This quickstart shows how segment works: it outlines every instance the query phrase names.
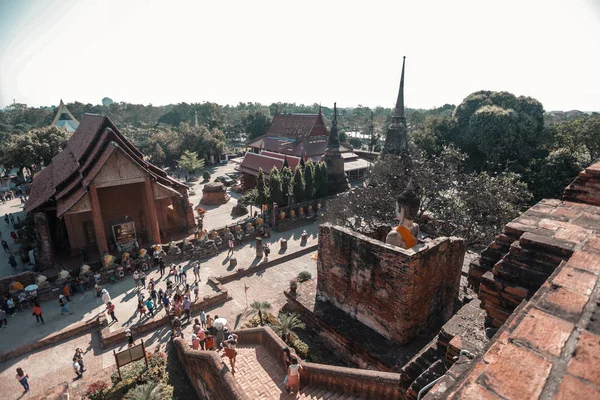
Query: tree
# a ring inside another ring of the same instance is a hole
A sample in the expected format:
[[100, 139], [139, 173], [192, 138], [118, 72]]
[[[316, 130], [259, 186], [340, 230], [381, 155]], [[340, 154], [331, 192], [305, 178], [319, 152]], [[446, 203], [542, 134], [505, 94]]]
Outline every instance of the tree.
[[305, 193], [305, 183], [302, 170], [300, 165], [298, 165], [295, 171], [293, 181], [293, 188], [294, 202], [297, 203], [304, 201]]
[[453, 117], [457, 130], [455, 139], [458, 146], [468, 154], [470, 167], [476, 170], [486, 170], [492, 172], [499, 172], [504, 170], [514, 162], [525, 166], [539, 147], [545, 143], [544, 126], [544, 110], [542, 105], [535, 99], [528, 97], [517, 97], [507, 92], [480, 91], [467, 96], [459, 106], [455, 109]]
[[348, 142], [352, 147], [356, 149], [360, 149], [362, 145], [362, 143], [361, 139], [356, 137], [351, 137]]
[[272, 202], [276, 202], [280, 206], [284, 204], [285, 198], [282, 186], [282, 179], [278, 169], [274, 166], [271, 171], [269, 177], [269, 190]]
[[328, 183], [327, 168], [325, 162], [321, 161], [316, 165], [315, 170], [315, 198], [321, 198], [327, 196], [328, 192]]
[[[293, 194], [292, 183], [293, 175], [292, 171], [290, 167], [283, 166], [281, 174], [283, 195], [285, 200], [284, 203], [289, 206], [288, 202], [289, 196], [292, 192]], [[285, 161], [284, 164], [285, 166]]]
[[164, 387], [161, 383], [153, 382], [150, 382], [135, 386], [128, 390], [123, 399], [130, 400], [161, 400], [166, 398], [167, 392]]
[[247, 134], [249, 139], [254, 139], [261, 136], [265, 134], [270, 126], [271, 122], [271, 117], [265, 112], [261, 110], [247, 114], [247, 116], [242, 119], [242, 125], [244, 129]]
[[196, 152], [192, 152], [188, 150], [185, 150], [177, 164], [183, 169], [189, 171], [190, 174], [194, 174], [198, 170], [204, 167], [205, 163], [205, 159], [198, 159], [198, 156]]
[[266, 302], [254, 301], [254, 302], [250, 304], [250, 307], [255, 311], [253, 312], [259, 316], [261, 326], [264, 326], [264, 323], [263, 316], [268, 314], [268, 310], [272, 308], [271, 307], [270, 303]]
[[258, 197], [257, 200], [260, 206], [264, 204], [268, 204], [269, 202], [269, 198], [268, 189], [264, 178], [264, 174], [262, 168], [259, 168], [259, 170], [256, 182], [256, 188], [258, 193]]
[[347, 135], [344, 129], [340, 129], [338, 133], [339, 137], [340, 144], [341, 143], [346, 143], [347, 141]]
[[552, 152], [549, 155], [534, 159], [530, 163], [528, 168], [523, 175], [523, 180], [527, 183], [535, 202], [545, 198], [560, 198], [566, 186], [575, 179], [583, 167], [582, 163], [574, 156], [575, 153], [563, 148]]
[[51, 162], [53, 157], [57, 155], [66, 145], [68, 139], [68, 135], [66, 131], [55, 126], [35, 129], [23, 134], [14, 135], [9, 138], [3, 149], [3, 162], [8, 166], [26, 168], [31, 172], [31, 167], [34, 165], [40, 166], [42, 164], [48, 166]]
[[575, 119], [560, 122], [553, 124], [550, 130], [553, 140], [554, 149], [566, 148], [574, 155], [583, 153], [585, 156], [585, 163], [592, 163], [597, 161], [600, 156], [600, 113], [593, 115], [589, 115], [581, 116]]
[[305, 166], [304, 170], [305, 190], [305, 200], [313, 200], [315, 193], [315, 166], [313, 162], [309, 159]]
[[289, 341], [292, 335], [296, 329], [305, 329], [305, 325], [300, 319], [298, 315], [294, 313], [280, 313], [278, 317], [279, 320], [277, 324], [273, 326], [273, 330], [285, 341]]
[[208, 171], [204, 171], [203, 175], [202, 176], [204, 181], [209, 181], [211, 177], [210, 173]]

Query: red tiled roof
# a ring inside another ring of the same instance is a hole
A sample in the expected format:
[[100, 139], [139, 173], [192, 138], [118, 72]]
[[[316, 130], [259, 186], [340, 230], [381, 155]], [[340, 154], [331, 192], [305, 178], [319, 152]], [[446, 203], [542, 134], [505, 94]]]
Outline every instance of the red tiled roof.
[[265, 136], [274, 137], [295, 138], [299, 139], [308, 137], [309, 136], [329, 136], [324, 124], [323, 119], [321, 114], [293, 114], [276, 114]]
[[118, 130], [107, 117], [95, 115], [84, 114], [79, 127], [69, 140], [65, 149], [54, 158], [52, 163], [35, 176], [31, 186], [30, 198], [26, 209], [29, 213], [54, 197], [60, 200], [58, 206], [62, 211], [59, 215], [71, 208], [81, 197], [81, 193], [86, 190], [88, 186], [115, 149], [118, 148], [154, 179], [161, 184], [172, 187], [180, 193], [188, 190], [186, 186], [168, 176], [164, 171], [144, 160], [142, 153], [129, 142]]
[[87, 192], [81, 185], [76, 190], [63, 200], [57, 202], [57, 217], [62, 216], [65, 212], [69, 211], [72, 207], [76, 205], [79, 200], [84, 197]]
[[258, 174], [259, 169], [261, 168], [265, 174], [268, 174], [274, 166], [281, 170], [283, 163], [283, 159], [273, 157], [269, 157], [264, 155], [247, 152], [240, 166], [240, 170], [243, 172], [252, 173]]

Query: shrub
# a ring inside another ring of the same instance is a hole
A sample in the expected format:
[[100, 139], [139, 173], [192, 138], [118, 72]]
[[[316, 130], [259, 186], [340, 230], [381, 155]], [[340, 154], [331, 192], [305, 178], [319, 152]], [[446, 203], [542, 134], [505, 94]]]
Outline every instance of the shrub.
[[292, 334], [288, 344], [293, 347], [298, 355], [303, 359], [307, 358], [309, 351], [309, 346], [304, 342], [294, 333], [295, 334]]
[[146, 383], [153, 382], [166, 384], [168, 378], [168, 374], [166, 370], [166, 354], [155, 350], [155, 353], [147, 353], [148, 361], [148, 368], [146, 368], [145, 361], [142, 359], [129, 364], [121, 369], [122, 378], [120, 381], [118, 372], [111, 374], [111, 380], [114, 385], [107, 394], [107, 399], [121, 399], [129, 390], [138, 385], [142, 385]]
[[303, 271], [298, 274], [297, 279], [300, 282], [304, 282], [309, 280], [312, 279], [312, 276], [310, 272], [306, 271]]
[[296, 279], [291, 279], [289, 285], [291, 291], [296, 291], [297, 287], [298, 287], [298, 283]]
[[202, 176], [204, 181], [209, 181], [211, 177], [210, 173], [207, 171], [205, 171]]
[[106, 399], [106, 394], [108, 390], [108, 385], [103, 381], [99, 380], [90, 384], [84, 394], [84, 399], [97, 400], [102, 400]]

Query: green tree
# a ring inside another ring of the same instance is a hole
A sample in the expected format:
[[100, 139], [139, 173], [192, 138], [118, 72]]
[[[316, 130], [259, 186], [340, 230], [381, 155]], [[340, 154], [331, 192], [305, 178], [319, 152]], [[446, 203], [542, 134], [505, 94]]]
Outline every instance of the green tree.
[[315, 198], [321, 198], [327, 196], [328, 192], [328, 183], [327, 168], [325, 162], [321, 161], [316, 165], [315, 172]]
[[315, 191], [315, 166], [313, 162], [309, 159], [305, 166], [304, 170], [305, 190], [305, 199], [310, 200], [314, 199]]
[[254, 311], [254, 314], [258, 315], [260, 320], [260, 325], [264, 327], [264, 319], [263, 319], [265, 315], [268, 315], [268, 310], [272, 309], [271, 308], [271, 304], [267, 302], [266, 302], [255, 301], [250, 304], [251, 309]]
[[338, 133], [339, 137], [339, 139], [340, 143], [347, 143], [347, 135], [345, 130], [344, 129], [340, 129]]
[[356, 149], [360, 149], [362, 147], [362, 143], [361, 139], [356, 137], [351, 137], [348, 142], [352, 147]]
[[32, 130], [24, 134], [12, 135], [4, 145], [3, 152], [3, 161], [6, 166], [25, 168], [31, 173], [31, 166], [49, 165], [54, 157], [65, 147], [68, 139], [68, 135], [66, 131], [55, 126], [51, 126]]
[[254, 139], [263, 135], [266, 133], [271, 123], [271, 118], [268, 114], [261, 110], [247, 114], [247, 116], [242, 119], [242, 125], [244, 129], [247, 134], [249, 139]]
[[302, 170], [300, 165], [298, 165], [295, 171], [293, 181], [293, 190], [294, 202], [297, 203], [304, 201], [305, 193], [305, 183]]
[[305, 329], [305, 325], [300, 319], [298, 315], [294, 313], [280, 313], [278, 317], [279, 320], [277, 324], [273, 326], [273, 329], [284, 341], [289, 342], [293, 333], [297, 329]]
[[561, 198], [565, 187], [576, 178], [583, 167], [582, 163], [574, 155], [570, 150], [563, 148], [542, 157], [538, 158], [532, 160], [528, 168], [523, 175], [523, 180], [527, 183], [535, 202], [545, 198]]
[[284, 203], [288, 206], [289, 196], [293, 192], [292, 185], [293, 173], [290, 167], [286, 167], [284, 166], [281, 172], [282, 186], [283, 195], [285, 200]]
[[271, 201], [277, 203], [280, 207], [285, 203], [285, 198], [282, 186], [282, 179], [278, 169], [274, 166], [270, 172], [269, 177], [269, 190], [271, 197]]
[[204, 171], [203, 175], [202, 176], [204, 181], [209, 181], [211, 177], [210, 173], [208, 171]]
[[190, 174], [194, 174], [198, 170], [204, 167], [205, 163], [204, 159], [198, 159], [198, 156], [196, 152], [188, 151], [190, 150], [185, 150], [178, 162], [179, 167], [185, 170], [189, 171]]
[[268, 204], [269, 203], [269, 199], [268, 188], [267, 188], [262, 168], [260, 168], [258, 174], [256, 182], [256, 188], [258, 193], [258, 197], [257, 199], [260, 206], [264, 204]]
[[600, 157], [600, 113], [593, 115], [589, 115], [581, 116], [575, 119], [560, 122], [553, 124], [550, 130], [553, 140], [553, 144], [555, 149], [563, 148], [569, 150], [573, 155], [584, 154], [582, 158], [587, 163], [592, 163], [597, 161]]
[[144, 384], [138, 385], [132, 388], [125, 394], [124, 399], [129, 400], [161, 400], [165, 399], [166, 392], [163, 384], [155, 382], [150, 382]]

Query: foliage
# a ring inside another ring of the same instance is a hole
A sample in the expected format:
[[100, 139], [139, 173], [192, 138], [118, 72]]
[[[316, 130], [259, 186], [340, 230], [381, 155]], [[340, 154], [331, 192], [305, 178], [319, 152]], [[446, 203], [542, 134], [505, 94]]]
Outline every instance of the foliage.
[[108, 385], [103, 381], [99, 380], [90, 384], [84, 394], [84, 399], [95, 400], [104, 400], [106, 397], [106, 393], [108, 390]]
[[164, 385], [160, 383], [154, 382], [150, 382], [135, 387], [129, 390], [124, 397], [124, 399], [131, 400], [158, 400], [169, 399], [173, 397], [173, 387], [169, 385]]
[[32, 130], [26, 133], [14, 135], [10, 136], [2, 148], [2, 160], [6, 167], [18, 167], [27, 168], [30, 172], [33, 165], [39, 166], [44, 165], [49, 165], [53, 157], [57, 155], [66, 145], [68, 137], [66, 130], [51, 126]]
[[314, 199], [315, 191], [315, 166], [313, 162], [309, 159], [306, 163], [304, 169], [305, 191], [305, 200], [310, 200]]
[[312, 279], [312, 276], [310, 272], [306, 271], [303, 271], [298, 274], [297, 279], [300, 282], [304, 282], [309, 280]]
[[148, 361], [148, 368], [146, 368], [145, 361], [142, 359], [129, 364], [121, 369], [122, 379], [119, 379], [119, 375], [117, 371], [111, 375], [111, 379], [113, 386], [107, 393], [107, 399], [120, 399], [134, 387], [148, 383], [155, 383], [167, 386], [168, 376], [166, 369], [166, 355], [158, 350], [158, 346], [154, 353], [147, 353]]
[[296, 168], [293, 179], [293, 189], [294, 203], [298, 203], [303, 201], [305, 197], [305, 182], [302, 169], [299, 164]]
[[260, 325], [263, 326], [264, 324], [263, 315], [267, 315], [268, 311], [271, 307], [270, 303], [266, 302], [255, 301], [250, 304], [250, 306], [258, 316], [260, 321]]
[[202, 176], [204, 181], [209, 181], [211, 178], [211, 176], [209, 172], [207, 171], [205, 171]]
[[533, 196], [535, 202], [545, 198], [559, 198], [562, 196], [564, 189], [571, 181], [575, 179], [583, 167], [582, 163], [567, 149], [563, 148], [552, 152], [548, 156], [536, 158], [530, 161], [529, 169], [523, 173], [523, 181], [527, 183]]
[[353, 137], [349, 139], [348, 142], [353, 148], [357, 149], [361, 149], [362, 145], [362, 143], [361, 139], [356, 137]]
[[[284, 203], [288, 206], [288, 198], [290, 193], [293, 193], [292, 182], [293, 174], [291, 169], [289, 166], [284, 166], [281, 171], [282, 187], [284, 199]], [[285, 159], [284, 164], [285, 164], [286, 160]]]
[[[269, 313], [264, 313], [263, 316], [263, 322], [270, 326], [277, 324], [278, 320], [273, 314]], [[261, 326], [261, 321], [258, 315], [257, 315], [253, 317], [244, 325], [246, 328], [251, 328]]]
[[269, 189], [271, 200], [272, 202], [276, 202], [280, 206], [284, 204], [285, 200], [285, 196], [283, 190], [282, 183], [282, 179], [278, 169], [274, 166], [270, 172], [269, 177]]
[[258, 176], [256, 182], [256, 189], [258, 194], [257, 199], [259, 205], [268, 204], [269, 202], [269, 193], [268, 188], [265, 181], [264, 174], [262, 168], [259, 168]]
[[271, 123], [271, 118], [265, 111], [260, 110], [248, 114], [247, 116], [242, 119], [242, 125], [249, 139], [254, 139], [263, 135], [266, 133]]
[[292, 333], [289, 338], [289, 339], [286, 343], [295, 349], [296, 353], [297, 354], [303, 359], [307, 358], [309, 354], [309, 346], [303, 341], [294, 333]]
[[258, 203], [258, 199], [259, 197], [258, 190], [255, 188], [245, 192], [243, 196], [238, 200], [238, 203], [244, 206], [253, 205], [259, 204]]
[[179, 167], [190, 172], [192, 175], [196, 171], [204, 167], [205, 163], [205, 159], [198, 159], [198, 156], [196, 152], [192, 152], [188, 150], [185, 150], [182, 155], [178, 163]]
[[455, 143], [468, 154], [472, 168], [496, 172], [504, 171], [511, 163], [526, 165], [528, 160], [545, 140], [544, 131], [544, 110], [542, 105], [535, 99], [523, 96], [517, 97], [510, 93], [506, 92], [478, 91], [468, 96], [455, 110], [453, 115], [456, 126]]
[[321, 198], [327, 196], [328, 192], [328, 183], [327, 168], [325, 162], [321, 161], [316, 165], [315, 172], [315, 198]]
[[552, 125], [550, 130], [553, 141], [553, 148], [558, 149], [563, 148], [568, 150], [573, 155], [584, 153], [582, 158], [586, 164], [592, 163], [596, 161], [600, 158], [600, 114], [594, 115], [585, 115], [575, 119], [560, 122]]
[[[469, 244], [478, 245], [489, 243], [502, 226], [515, 217], [531, 197], [525, 185], [518, 180], [518, 176], [512, 173], [506, 173], [495, 175], [474, 172], [468, 173], [464, 171], [465, 155], [456, 149], [445, 147], [440, 155], [427, 157], [423, 151], [411, 145], [402, 156], [383, 156], [374, 166], [371, 172], [368, 187], [355, 189], [340, 196], [336, 201], [328, 204], [328, 211], [322, 218], [328, 221], [353, 228], [360, 222], [367, 231], [377, 231], [380, 227], [392, 224], [395, 218], [394, 204], [396, 199], [411, 179], [421, 196], [421, 207], [417, 220], [427, 232], [438, 235], [455, 235], [464, 237]], [[426, 211], [427, 218], [423, 218]]]
[[340, 129], [338, 133], [340, 143], [346, 143], [347, 141], [347, 135], [345, 130], [341, 129]]
[[299, 329], [305, 329], [305, 325], [300, 319], [298, 315], [294, 313], [280, 313], [278, 317], [279, 322], [271, 328], [285, 341], [289, 341], [294, 330]]

